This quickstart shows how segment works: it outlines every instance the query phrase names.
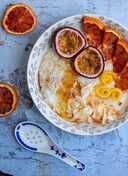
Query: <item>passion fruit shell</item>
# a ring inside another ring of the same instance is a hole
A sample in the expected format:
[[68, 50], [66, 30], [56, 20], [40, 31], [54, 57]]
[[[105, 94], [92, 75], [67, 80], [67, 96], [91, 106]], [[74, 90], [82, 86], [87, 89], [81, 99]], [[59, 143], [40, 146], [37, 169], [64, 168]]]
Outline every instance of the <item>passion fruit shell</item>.
[[65, 27], [61, 28], [55, 32], [54, 36], [54, 40], [53, 41], [54, 47], [58, 55], [64, 58], [71, 58], [73, 57], [85, 47], [87, 43], [86, 40], [85, 36], [81, 33], [78, 29], [70, 27]]
[[74, 67], [77, 73], [78, 73], [83, 76], [87, 78], [92, 79], [96, 78], [101, 75], [104, 69], [104, 60], [103, 56], [99, 50], [94, 47], [90, 46], [88, 46], [88, 47], [84, 49], [78, 54], [74, 60]]

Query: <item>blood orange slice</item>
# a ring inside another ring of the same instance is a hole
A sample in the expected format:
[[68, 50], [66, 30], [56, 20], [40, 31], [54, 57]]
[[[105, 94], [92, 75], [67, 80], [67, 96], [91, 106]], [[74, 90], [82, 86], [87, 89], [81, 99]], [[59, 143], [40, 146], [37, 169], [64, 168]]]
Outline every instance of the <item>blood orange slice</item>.
[[122, 90], [127, 90], [128, 88], [128, 80], [126, 79], [120, 80], [122, 79], [118, 79], [117, 81], [116, 79], [116, 87], [120, 88]]
[[119, 34], [118, 34], [113, 30], [109, 28], [105, 28], [103, 39], [102, 43], [102, 47], [101, 47], [105, 60], [113, 59], [111, 58], [113, 57], [116, 46], [116, 44], [119, 38]]
[[6, 83], [0, 83], [0, 117], [8, 116], [9, 115], [16, 110], [17, 105], [18, 103], [18, 99], [19, 99], [15, 88], [11, 85]]
[[15, 4], [8, 7], [3, 18], [2, 25], [6, 32], [10, 33], [11, 34], [18, 35], [22, 35], [30, 32], [33, 31], [36, 26], [37, 22], [37, 18], [35, 14], [31, 8], [27, 5], [26, 4], [18, 3], [19, 4]]
[[102, 41], [103, 36], [103, 32], [105, 25], [100, 19], [94, 17], [88, 16], [84, 16], [82, 19], [82, 23], [85, 33], [85, 34], [87, 37], [88, 43], [93, 46], [97, 48], [99, 47]]
[[128, 41], [124, 40], [125, 39], [120, 39], [117, 44], [116, 46], [115, 53], [113, 59], [113, 70], [115, 73], [119, 73], [123, 70], [125, 66], [128, 61]]

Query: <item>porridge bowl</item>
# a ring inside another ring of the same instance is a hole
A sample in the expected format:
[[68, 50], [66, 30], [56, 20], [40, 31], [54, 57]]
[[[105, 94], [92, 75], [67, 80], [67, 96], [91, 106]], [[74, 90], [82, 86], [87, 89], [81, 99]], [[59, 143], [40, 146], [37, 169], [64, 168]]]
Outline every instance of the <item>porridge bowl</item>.
[[[127, 40], [128, 32], [123, 26], [106, 17], [95, 15], [86, 15], [82, 14], [66, 18], [54, 24], [43, 33], [37, 41], [32, 50], [29, 58], [27, 72], [27, 78], [29, 90], [33, 100], [40, 113], [49, 121], [57, 127], [65, 131], [78, 135], [97, 135], [109, 132], [117, 128], [127, 122], [128, 116], [127, 117], [128, 101], [128, 94], [127, 90], [128, 86], [125, 82], [128, 69], [127, 68], [127, 53], [128, 49]], [[58, 36], [56, 45], [59, 45], [59, 52], [61, 56], [56, 52], [54, 37], [54, 35], [58, 29], [63, 29], [61, 33]], [[83, 36], [85, 37], [85, 41], [81, 49], [79, 46], [83, 40]], [[122, 57], [123, 63], [119, 61], [119, 55]], [[79, 35], [76, 34], [79, 32], [73, 32], [76, 30], [80, 31]], [[71, 55], [74, 57], [63, 57], [64, 56]], [[69, 27], [73, 30], [68, 31]], [[75, 54], [71, 53], [75, 50]], [[124, 54], [121, 54], [122, 50]]]

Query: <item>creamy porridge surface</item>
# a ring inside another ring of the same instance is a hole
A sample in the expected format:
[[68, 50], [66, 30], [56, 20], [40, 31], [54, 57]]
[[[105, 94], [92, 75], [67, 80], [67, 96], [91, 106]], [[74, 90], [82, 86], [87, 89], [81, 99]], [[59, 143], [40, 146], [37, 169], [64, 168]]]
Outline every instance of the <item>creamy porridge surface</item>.
[[[110, 123], [115, 120], [117, 120], [124, 117], [125, 112], [128, 105], [128, 93], [124, 91], [119, 102], [114, 101], [110, 98], [106, 99], [101, 99], [94, 95], [94, 90], [95, 86], [99, 83], [99, 79], [91, 80], [91, 81], [79, 75], [75, 72], [70, 59], [64, 59], [60, 57], [50, 48], [43, 58], [39, 70], [39, 80], [40, 90], [42, 95], [42, 99], [61, 117], [71, 122], [80, 123], [91, 123], [103, 124]], [[111, 64], [106, 65], [106, 70], [111, 68]], [[109, 87], [114, 87], [114, 83], [113, 81]]]

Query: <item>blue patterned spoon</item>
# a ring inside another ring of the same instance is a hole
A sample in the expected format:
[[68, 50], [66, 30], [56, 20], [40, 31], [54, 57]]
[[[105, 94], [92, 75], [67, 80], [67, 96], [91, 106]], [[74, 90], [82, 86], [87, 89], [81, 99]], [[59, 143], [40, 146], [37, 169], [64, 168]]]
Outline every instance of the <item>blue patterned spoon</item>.
[[75, 158], [63, 151], [54, 143], [53, 142], [46, 132], [38, 125], [35, 123], [29, 121], [25, 121], [18, 124], [15, 129], [15, 136], [17, 140], [24, 148], [34, 152], [45, 153], [49, 154], [61, 160], [71, 166], [75, 168], [76, 168], [81, 171], [85, 170], [85, 164], [84, 164], [77, 160]]

